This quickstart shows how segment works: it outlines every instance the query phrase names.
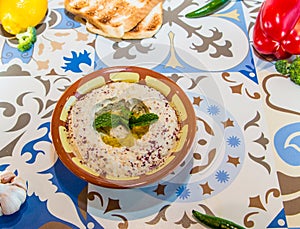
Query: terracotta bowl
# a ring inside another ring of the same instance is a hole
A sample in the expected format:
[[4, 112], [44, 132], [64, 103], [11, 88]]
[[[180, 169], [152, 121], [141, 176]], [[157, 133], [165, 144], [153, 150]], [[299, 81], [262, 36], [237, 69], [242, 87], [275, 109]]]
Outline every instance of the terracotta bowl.
[[[121, 66], [102, 69], [87, 75], [78, 80], [67, 89], [58, 101], [53, 113], [51, 127], [52, 140], [56, 151], [60, 159], [69, 170], [79, 177], [86, 181], [103, 187], [112, 188], [132, 188], [147, 185], [159, 180], [166, 176], [176, 169], [184, 160], [188, 156], [193, 144], [196, 131], [196, 119], [193, 107], [187, 96], [184, 92], [175, 82], [161, 74], [145, 68], [129, 66]], [[179, 142], [178, 146], [164, 164], [153, 172], [141, 175], [138, 177], [122, 179], [117, 179], [100, 176], [86, 166], [80, 163], [80, 158], [77, 157], [67, 140], [66, 127], [67, 116], [71, 106], [78, 98], [94, 89], [102, 86], [106, 84], [119, 81], [132, 82], [130, 83], [144, 84], [161, 92], [173, 106], [177, 113], [181, 128], [182, 133]]]

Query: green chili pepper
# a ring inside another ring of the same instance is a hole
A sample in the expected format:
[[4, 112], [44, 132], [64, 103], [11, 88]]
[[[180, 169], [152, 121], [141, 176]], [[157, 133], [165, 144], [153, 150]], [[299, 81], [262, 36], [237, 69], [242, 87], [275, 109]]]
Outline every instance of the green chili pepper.
[[229, 0], [213, 0], [208, 3], [200, 8], [185, 15], [188, 18], [194, 18], [203, 17], [211, 14], [215, 12], [223, 7], [228, 3], [231, 1]]
[[197, 211], [193, 210], [192, 212], [193, 214], [199, 221], [207, 226], [211, 227], [213, 229], [245, 229], [245, 228], [230, 221], [219, 217], [203, 214]]

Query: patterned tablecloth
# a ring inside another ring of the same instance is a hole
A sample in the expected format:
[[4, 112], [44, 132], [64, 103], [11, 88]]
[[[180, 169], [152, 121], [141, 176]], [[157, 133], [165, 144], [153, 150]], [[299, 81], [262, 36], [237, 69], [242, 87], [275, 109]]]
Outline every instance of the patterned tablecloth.
[[[66, 13], [62, 0], [50, 0], [46, 18], [37, 28], [37, 41], [32, 49], [22, 54], [16, 48], [16, 39], [0, 30], [0, 124], [0, 171], [7, 169], [14, 171], [26, 180], [28, 188], [26, 201], [14, 215], [0, 217], [1, 228], [193, 228], [205, 228], [192, 217], [192, 209], [227, 218], [249, 228], [300, 228], [300, 102], [300, 88], [285, 77], [276, 73], [273, 63], [258, 57], [252, 48], [252, 30], [261, 1], [233, 1], [215, 15], [197, 19], [186, 19], [184, 14], [203, 4], [205, 0], [165, 0], [164, 5], [164, 21], [162, 27], [155, 37], [149, 39], [126, 41], [105, 38], [87, 32], [82, 20]], [[185, 162], [179, 171], [154, 184], [136, 189], [118, 190], [104, 188], [89, 184], [72, 174], [59, 160], [51, 142], [50, 129], [51, 115], [57, 101], [66, 88], [79, 78], [97, 69], [120, 65], [134, 65], [152, 69], [168, 76], [184, 89], [193, 104], [197, 117], [198, 130], [192, 159]]]

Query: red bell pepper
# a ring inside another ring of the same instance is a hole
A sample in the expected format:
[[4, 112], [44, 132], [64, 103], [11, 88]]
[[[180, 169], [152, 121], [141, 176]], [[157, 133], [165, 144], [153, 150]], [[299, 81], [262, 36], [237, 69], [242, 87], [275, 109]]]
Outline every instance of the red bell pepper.
[[259, 53], [267, 55], [274, 55], [278, 59], [284, 59], [289, 57], [293, 55], [300, 55], [300, 0], [266, 0], [262, 4], [255, 23], [253, 33], [253, 46]]

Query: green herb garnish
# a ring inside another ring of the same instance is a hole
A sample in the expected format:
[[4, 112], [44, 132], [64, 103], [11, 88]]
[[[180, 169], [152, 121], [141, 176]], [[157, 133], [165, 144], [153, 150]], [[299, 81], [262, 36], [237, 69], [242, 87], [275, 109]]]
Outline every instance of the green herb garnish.
[[133, 127], [140, 126], [145, 126], [149, 125], [154, 122], [158, 120], [158, 115], [157, 115], [153, 113], [147, 113], [142, 115], [137, 118], [135, 116], [131, 116], [129, 120], [129, 128], [132, 129]]
[[96, 117], [94, 124], [95, 128], [98, 129], [105, 127], [108, 127], [113, 128], [119, 126], [117, 125], [122, 125], [127, 126], [131, 129], [136, 126], [146, 126], [158, 120], [158, 115], [151, 113], [144, 114], [138, 117], [139, 118], [134, 117], [136, 116], [130, 115], [129, 119], [123, 116], [111, 113], [112, 112], [106, 112]]
[[102, 114], [97, 117], [96, 118], [94, 122], [95, 128], [98, 129], [102, 127], [108, 127], [112, 128], [117, 126], [124, 122], [128, 121], [123, 119], [122, 116], [117, 115], [110, 112], [107, 112]]

